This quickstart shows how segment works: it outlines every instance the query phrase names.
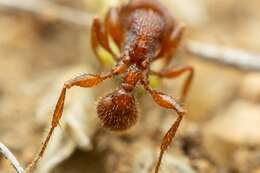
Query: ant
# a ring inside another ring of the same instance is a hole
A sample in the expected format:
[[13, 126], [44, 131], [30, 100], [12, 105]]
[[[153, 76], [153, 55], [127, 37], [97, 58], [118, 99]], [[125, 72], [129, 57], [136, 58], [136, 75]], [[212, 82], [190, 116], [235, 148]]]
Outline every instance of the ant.
[[[62, 114], [67, 90], [75, 86], [87, 88], [93, 87], [99, 84], [105, 80], [110, 79], [118, 75], [122, 75], [122, 81], [118, 89], [100, 99], [97, 106], [97, 113], [104, 127], [114, 131], [121, 131], [126, 130], [133, 126], [137, 120], [137, 110], [133, 93], [137, 84], [141, 84], [159, 106], [176, 111], [178, 116], [163, 138], [160, 149], [160, 154], [155, 168], [154, 173], [158, 173], [162, 158], [166, 150], [169, 146], [173, 139], [186, 111], [174, 98], [162, 92], [155, 90], [150, 87], [148, 78], [150, 74], [156, 75], [163, 78], [175, 78], [187, 72], [189, 73], [182, 90], [181, 100], [184, 101], [190, 87], [194, 72], [193, 68], [189, 66], [184, 66], [180, 68], [158, 71], [153, 71], [150, 67], [152, 62], [163, 57], [169, 61], [176, 51], [184, 32], [185, 27], [177, 23], [175, 18], [171, 16], [170, 12], [156, 0], [130, 0], [128, 3], [117, 8], [111, 8], [105, 16], [104, 22], [101, 22], [99, 18], [94, 18], [91, 35], [91, 41], [92, 47], [97, 58], [102, 61], [96, 49], [100, 46], [107, 50], [117, 62], [110, 72], [103, 74], [84, 74], [74, 78], [65, 82], [56, 105], [52, 119], [51, 127], [38, 155], [27, 168], [26, 171], [31, 171], [43, 155], [54, 130], [58, 125]], [[109, 42], [109, 34], [120, 49], [120, 56], [116, 56], [110, 47]]]

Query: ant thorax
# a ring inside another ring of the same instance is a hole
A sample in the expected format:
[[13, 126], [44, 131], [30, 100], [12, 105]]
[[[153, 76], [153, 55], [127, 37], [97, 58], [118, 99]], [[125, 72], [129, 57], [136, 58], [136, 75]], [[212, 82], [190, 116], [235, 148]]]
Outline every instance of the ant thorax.
[[126, 35], [127, 40], [125, 40], [124, 46], [123, 50], [127, 51], [129, 56], [131, 60], [132, 61], [140, 64], [148, 58], [152, 58], [156, 53], [159, 48], [160, 44], [163, 39], [163, 34], [165, 23], [161, 16], [156, 12], [151, 10], [147, 10], [141, 9], [140, 10], [136, 10], [132, 12], [126, 25], [127, 26], [127, 30]]

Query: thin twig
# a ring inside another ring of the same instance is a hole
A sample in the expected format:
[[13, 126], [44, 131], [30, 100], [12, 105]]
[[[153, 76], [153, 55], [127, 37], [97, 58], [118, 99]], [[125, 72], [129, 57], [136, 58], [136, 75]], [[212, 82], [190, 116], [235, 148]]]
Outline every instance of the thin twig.
[[24, 171], [24, 170], [20, 165], [16, 158], [11, 152], [4, 144], [0, 143], [0, 154], [1, 154], [8, 160], [9, 160], [16, 171], [18, 173], [23, 173]]
[[242, 70], [249, 71], [260, 71], [260, 55], [249, 53], [247, 51], [238, 49], [224, 47], [211, 44], [209, 44], [193, 41], [188, 41], [185, 47], [188, 52], [193, 54], [198, 55], [198, 58], [208, 60], [210, 61], [219, 63], [237, 68]]
[[44, 0], [0, 0], [0, 8], [2, 7], [16, 10], [28, 12], [34, 14], [38, 16], [54, 19], [52, 18], [57, 19], [64, 22], [86, 27], [90, 26], [92, 21], [93, 16], [91, 14], [78, 10], [68, 7], [57, 4], [50, 1]]

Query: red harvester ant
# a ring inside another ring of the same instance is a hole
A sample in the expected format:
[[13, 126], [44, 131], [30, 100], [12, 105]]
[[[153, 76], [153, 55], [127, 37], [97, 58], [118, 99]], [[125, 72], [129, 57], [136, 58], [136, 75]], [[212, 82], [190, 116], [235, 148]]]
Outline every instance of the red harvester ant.
[[[109, 52], [117, 62], [110, 72], [102, 75], [84, 74], [68, 81], [64, 85], [54, 111], [51, 127], [38, 155], [30, 165], [25, 169], [28, 171], [32, 170], [43, 155], [54, 130], [57, 126], [62, 115], [65, 99], [66, 91], [74, 86], [88, 88], [93, 87], [105, 80], [118, 75], [122, 75], [122, 82], [118, 89], [100, 99], [97, 108], [98, 115], [103, 124], [103, 126], [111, 130], [120, 131], [126, 130], [135, 124], [137, 120], [137, 111], [133, 91], [136, 85], [140, 83], [151, 96], [156, 103], [160, 106], [167, 109], [172, 109], [177, 112], [178, 116], [174, 123], [165, 135], [161, 144], [160, 153], [155, 169], [154, 173], [158, 173], [163, 155], [173, 139], [180, 123], [186, 111], [179, 103], [170, 96], [162, 92], [156, 91], [149, 86], [148, 76], [151, 74], [166, 78], [176, 78], [186, 72], [190, 73], [185, 81], [181, 97], [183, 102], [189, 90], [190, 84], [192, 80], [194, 71], [192, 67], [188, 66], [167, 70], [157, 72], [150, 69], [150, 64], [154, 61], [162, 57], [169, 61], [174, 54], [178, 46], [184, 31], [184, 26], [180, 25], [176, 21], [171, 15], [169, 11], [156, 0], [131, 0], [127, 4], [117, 8], [111, 8], [105, 16], [104, 22], [101, 22], [99, 18], [95, 18], [93, 23], [91, 37], [91, 43], [96, 56], [100, 59], [97, 50], [99, 45]], [[109, 34], [120, 49], [120, 56], [116, 56], [110, 47], [109, 42]]]

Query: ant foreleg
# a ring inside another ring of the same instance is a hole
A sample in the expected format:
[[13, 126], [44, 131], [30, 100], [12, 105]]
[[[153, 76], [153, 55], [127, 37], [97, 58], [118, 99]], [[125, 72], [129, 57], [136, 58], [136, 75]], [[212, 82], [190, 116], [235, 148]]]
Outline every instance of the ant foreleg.
[[194, 70], [193, 67], [189, 66], [185, 66], [183, 67], [179, 67], [169, 70], [165, 70], [158, 72], [152, 71], [151, 74], [157, 75], [161, 77], [168, 78], [176, 78], [185, 73], [185, 72], [189, 73], [186, 79], [182, 88], [182, 90], [181, 101], [185, 101], [185, 99], [190, 89], [190, 86], [193, 79], [194, 74]]
[[161, 58], [164, 57], [165, 59], [165, 66], [167, 66], [175, 53], [180, 43], [182, 37], [185, 30], [185, 26], [182, 24], [177, 24], [171, 32], [170, 34], [169, 32], [170, 37], [167, 37], [163, 42], [162, 48], [160, 52], [157, 56], [157, 58]]
[[27, 173], [31, 171], [36, 165], [40, 159], [43, 155], [45, 150], [52, 135], [55, 128], [58, 125], [62, 115], [65, 99], [67, 89], [69, 89], [74, 86], [77, 86], [86, 88], [93, 87], [100, 83], [101, 82], [106, 79], [111, 78], [113, 73], [109, 73], [105, 75], [100, 75], [84, 74], [77, 77], [64, 83], [64, 85], [61, 92], [54, 111], [52, 119], [51, 127], [43, 143], [39, 153], [38, 154], [26, 169], [25, 172]]
[[96, 56], [99, 60], [102, 63], [101, 58], [97, 51], [98, 47], [100, 45], [110, 53], [115, 60], [117, 60], [117, 57], [111, 49], [109, 45], [108, 33], [107, 32], [105, 27], [103, 23], [101, 23], [100, 19], [96, 17], [95, 16], [93, 23], [91, 31], [91, 42], [92, 48]]
[[119, 48], [119, 50], [123, 41], [123, 32], [122, 27], [120, 22], [120, 18], [119, 9], [117, 8], [111, 8], [107, 13], [105, 19], [105, 27], [107, 31], [111, 36], [115, 42], [116, 44]]
[[161, 144], [160, 150], [160, 154], [157, 162], [156, 165], [154, 173], [158, 173], [164, 153], [167, 149], [171, 143], [173, 139], [174, 138], [181, 121], [182, 120], [184, 115], [186, 112], [180, 104], [178, 103], [170, 96], [161, 92], [151, 89], [151, 88], [148, 84], [148, 82], [143, 81], [144, 88], [150, 93], [156, 103], [162, 107], [168, 109], [172, 109], [176, 111], [178, 115], [177, 119], [174, 122], [171, 127], [164, 136], [163, 140]]

